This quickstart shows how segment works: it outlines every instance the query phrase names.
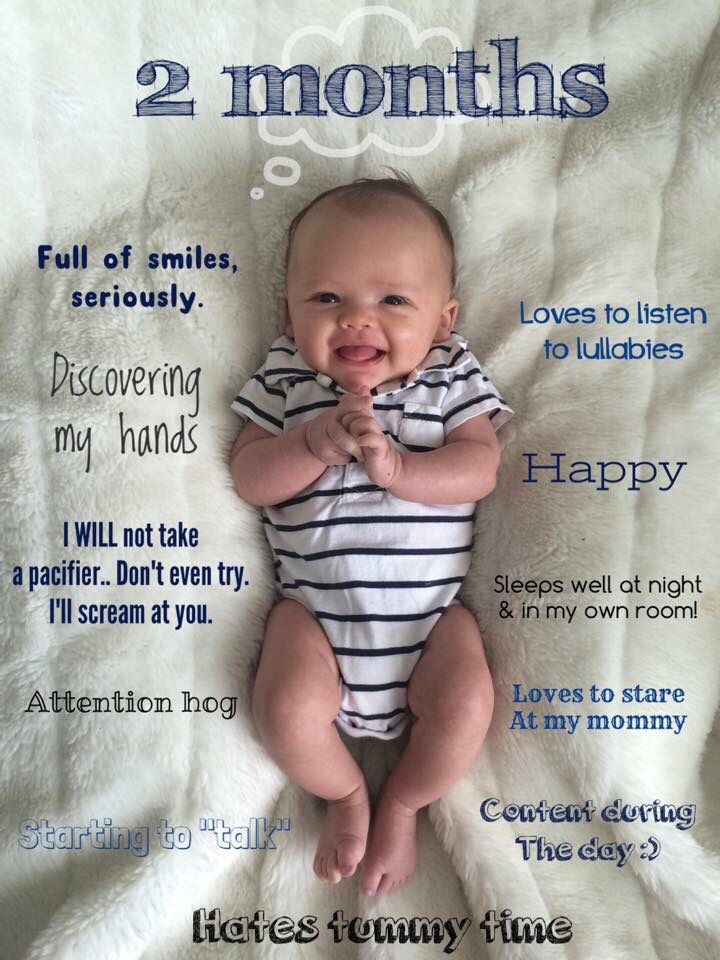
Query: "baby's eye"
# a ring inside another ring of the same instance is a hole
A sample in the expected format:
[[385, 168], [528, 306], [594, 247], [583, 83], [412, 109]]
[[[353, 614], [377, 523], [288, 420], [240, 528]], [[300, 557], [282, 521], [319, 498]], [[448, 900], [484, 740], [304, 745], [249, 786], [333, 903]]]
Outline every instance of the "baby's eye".
[[393, 305], [401, 305], [406, 302], [404, 298], [398, 295], [389, 295], [384, 298], [384, 302]]
[[319, 293], [315, 295], [315, 299], [319, 302], [324, 303], [331, 303], [339, 301], [339, 297], [335, 293], [327, 291]]

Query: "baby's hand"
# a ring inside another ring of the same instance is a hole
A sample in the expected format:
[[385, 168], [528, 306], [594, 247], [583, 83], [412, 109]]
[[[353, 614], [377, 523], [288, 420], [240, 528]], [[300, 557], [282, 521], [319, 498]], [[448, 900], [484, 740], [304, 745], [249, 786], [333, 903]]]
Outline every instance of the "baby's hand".
[[305, 435], [306, 444], [311, 453], [319, 460], [327, 465], [345, 465], [354, 456], [359, 460], [363, 460], [363, 453], [357, 440], [347, 431], [342, 422], [344, 417], [353, 413], [364, 412], [367, 406], [366, 398], [350, 394], [344, 394], [338, 404], [318, 416], [308, 423]]
[[364, 407], [355, 409], [343, 416], [341, 423], [362, 449], [364, 462], [368, 478], [374, 483], [388, 489], [396, 479], [402, 468], [402, 460], [400, 454], [389, 442], [373, 414], [372, 397], [365, 387], [365, 393], [355, 398], [364, 402]]

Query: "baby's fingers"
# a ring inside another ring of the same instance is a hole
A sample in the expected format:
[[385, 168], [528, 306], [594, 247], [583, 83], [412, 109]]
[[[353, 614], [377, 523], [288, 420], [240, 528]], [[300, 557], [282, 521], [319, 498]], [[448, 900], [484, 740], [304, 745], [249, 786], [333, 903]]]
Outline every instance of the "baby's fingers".
[[368, 432], [374, 429], [380, 433], [380, 428], [373, 416], [369, 415], [360, 411], [354, 411], [343, 416], [340, 421], [342, 427], [356, 437], [359, 433]]
[[341, 398], [338, 404], [338, 410], [343, 413], [347, 413], [353, 411], [367, 412], [372, 409], [372, 398], [370, 394], [358, 395], [346, 393]]
[[340, 425], [337, 421], [330, 424], [327, 431], [328, 436], [334, 445], [340, 450], [362, 461], [363, 457], [360, 447], [356, 439]]
[[365, 448], [375, 454], [383, 453], [387, 447], [387, 441], [384, 435], [375, 431], [369, 431], [355, 436], [361, 448]]

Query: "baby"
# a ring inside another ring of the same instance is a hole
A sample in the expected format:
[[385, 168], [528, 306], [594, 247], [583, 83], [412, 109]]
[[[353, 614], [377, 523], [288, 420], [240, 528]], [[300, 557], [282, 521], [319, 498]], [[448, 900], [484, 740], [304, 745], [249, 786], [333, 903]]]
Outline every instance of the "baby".
[[[414, 870], [417, 811], [442, 795], [471, 767], [485, 736], [493, 710], [493, 689], [476, 620], [454, 597], [470, 564], [475, 502], [492, 492], [500, 457], [495, 431], [512, 413], [453, 327], [456, 317], [453, 240], [447, 222], [410, 181], [360, 180], [321, 194], [296, 216], [290, 227], [286, 276], [286, 334], [273, 343], [265, 363], [241, 391], [232, 406], [246, 420], [231, 453], [231, 472], [237, 493], [260, 508], [274, 556], [280, 599], [268, 618], [253, 698], [253, 712], [259, 733], [272, 757], [291, 780], [328, 802], [314, 864], [317, 877], [333, 883], [352, 875], [362, 859], [362, 892], [385, 892], [408, 881]], [[411, 721], [408, 743], [380, 792], [370, 832], [370, 801], [364, 776], [339, 735], [394, 737]]]

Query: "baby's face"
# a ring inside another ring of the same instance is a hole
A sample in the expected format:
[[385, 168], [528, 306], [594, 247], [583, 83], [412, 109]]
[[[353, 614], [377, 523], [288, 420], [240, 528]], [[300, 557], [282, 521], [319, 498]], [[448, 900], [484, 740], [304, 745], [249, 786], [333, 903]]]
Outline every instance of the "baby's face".
[[450, 297], [450, 252], [433, 220], [410, 200], [395, 197], [379, 211], [359, 212], [347, 209], [331, 199], [320, 201], [303, 219], [295, 231], [287, 274], [286, 291], [288, 307], [287, 335], [292, 336], [301, 355], [314, 369], [329, 376], [349, 392], [355, 393], [409, 373], [424, 359], [433, 342], [443, 342], [452, 330], [458, 303]]

